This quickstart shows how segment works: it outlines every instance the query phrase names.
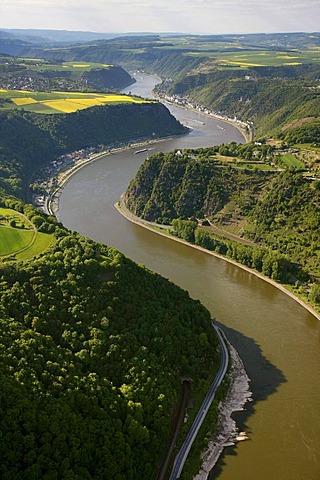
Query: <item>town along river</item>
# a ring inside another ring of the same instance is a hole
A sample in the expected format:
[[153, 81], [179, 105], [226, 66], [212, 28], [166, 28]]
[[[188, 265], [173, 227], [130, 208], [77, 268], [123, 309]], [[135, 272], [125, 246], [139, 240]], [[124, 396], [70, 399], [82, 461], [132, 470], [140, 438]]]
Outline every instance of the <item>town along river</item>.
[[[116, 211], [114, 205], [146, 156], [159, 150], [167, 151], [179, 148], [207, 146], [224, 142], [243, 140], [240, 133], [230, 125], [183, 109], [173, 108], [174, 113], [183, 123], [187, 123], [194, 128], [192, 134], [153, 145], [149, 152], [134, 154], [137, 148], [104, 157], [78, 172], [65, 187], [61, 196], [59, 217], [65, 226], [118, 249], [131, 258], [168, 278], [190, 292], [192, 297], [200, 300], [223, 326], [225, 332], [239, 352], [251, 379], [254, 401], [248, 404], [246, 412], [236, 415], [238, 425], [247, 431], [251, 440], [226, 449], [210, 475], [210, 479], [229, 480], [320, 480], [320, 383], [319, 379], [320, 363], [320, 322], [293, 300], [274, 287], [253, 275], [224, 261], [158, 235], [129, 222]], [[127, 89], [145, 96], [155, 82], [154, 77], [145, 76], [135, 85]]]

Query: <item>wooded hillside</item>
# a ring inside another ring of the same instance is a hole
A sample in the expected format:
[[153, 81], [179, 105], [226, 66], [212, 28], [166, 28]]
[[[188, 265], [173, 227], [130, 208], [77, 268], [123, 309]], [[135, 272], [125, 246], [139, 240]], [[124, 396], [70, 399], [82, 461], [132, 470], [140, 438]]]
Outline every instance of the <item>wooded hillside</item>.
[[56, 157], [64, 153], [91, 146], [103, 145], [107, 147], [134, 140], [186, 133], [186, 129], [170, 114], [166, 107], [159, 103], [135, 105], [121, 105], [94, 107], [68, 114], [42, 115], [29, 112], [13, 111], [0, 113], [0, 187], [3, 191], [25, 199], [25, 191], [28, 187], [34, 172]]
[[96, 243], [64, 229], [56, 221], [17, 201], [4, 199], [1, 205], [20, 211], [55, 235], [55, 242], [47, 252], [28, 262], [0, 262], [0, 384], [1, 431], [0, 475], [3, 480], [18, 480], [48, 478], [92, 479], [105, 478], [129, 480], [155, 478], [169, 435], [172, 412], [180, 390], [181, 377], [193, 378], [195, 391], [202, 390], [219, 364], [219, 355], [209, 313], [199, 302], [191, 300], [188, 294], [161, 277], [133, 263], [116, 250]]
[[[221, 253], [258, 270], [278, 281], [298, 286], [304, 284], [301, 293], [309, 294], [313, 303], [320, 303], [320, 291], [318, 283], [320, 276], [320, 180], [305, 177], [299, 172], [289, 169], [280, 172], [275, 169], [264, 170], [261, 162], [250, 168], [240, 162], [220, 161], [216, 151], [221, 151], [230, 156], [233, 149], [250, 150], [250, 145], [239, 147], [232, 144], [195, 151], [173, 152], [165, 155], [161, 153], [151, 157], [140, 167], [134, 180], [129, 184], [125, 199], [127, 207], [135, 214], [147, 220], [172, 225], [173, 234], [204, 247]], [[201, 219], [206, 221], [204, 226], [198, 223]]]

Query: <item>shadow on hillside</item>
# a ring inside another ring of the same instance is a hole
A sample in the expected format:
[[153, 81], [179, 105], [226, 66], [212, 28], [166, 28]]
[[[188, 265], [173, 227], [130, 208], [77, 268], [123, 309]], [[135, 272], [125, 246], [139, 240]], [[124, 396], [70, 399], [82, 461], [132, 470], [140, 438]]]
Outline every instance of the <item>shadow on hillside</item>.
[[[253, 401], [247, 403], [243, 412], [236, 412], [233, 416], [237, 423], [239, 430], [246, 430], [246, 421], [255, 412], [255, 405], [259, 402], [265, 400], [277, 391], [281, 385], [287, 381], [282, 371], [270, 362], [262, 353], [260, 346], [251, 338], [245, 336], [241, 333], [220, 323], [219, 325], [226, 335], [228, 339], [237, 350], [244, 364], [247, 373], [251, 381], [250, 386], [253, 393]], [[212, 480], [218, 479], [225, 465], [225, 457], [229, 455], [237, 455], [237, 448], [234, 446], [225, 448], [219, 460], [211, 472], [208, 478]]]

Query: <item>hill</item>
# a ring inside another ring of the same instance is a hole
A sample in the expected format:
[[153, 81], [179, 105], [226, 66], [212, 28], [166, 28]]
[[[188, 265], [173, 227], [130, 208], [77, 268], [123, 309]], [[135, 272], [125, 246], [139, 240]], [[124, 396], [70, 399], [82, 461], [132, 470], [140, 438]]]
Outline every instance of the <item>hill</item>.
[[84, 238], [63, 228], [55, 219], [20, 201], [28, 197], [29, 185], [35, 172], [64, 153], [88, 147], [110, 147], [134, 140], [186, 133], [186, 129], [174, 118], [164, 106], [156, 102], [142, 103], [90, 107], [67, 114], [46, 115], [17, 109], [4, 110], [0, 114], [0, 310], [0, 364], [1, 451], [0, 474], [2, 479], [49, 478], [88, 479], [92, 478], [145, 479], [155, 478], [169, 437], [175, 409], [180, 395], [182, 378], [193, 382], [193, 394], [202, 398], [219, 364], [219, 352], [209, 312], [186, 293], [166, 280], [129, 260], [116, 250]]
[[81, 62], [77, 61], [67, 62], [56, 61], [52, 62], [39, 58], [19, 58], [7, 55], [0, 55], [0, 88], [5, 89], [14, 89], [40, 91], [99, 91], [120, 90], [134, 83], [135, 79], [125, 71], [122, 67], [111, 64], [91, 62]]
[[[242, 263], [261, 271], [275, 280], [301, 288], [300, 293], [307, 295], [317, 289], [320, 276], [319, 228], [320, 222], [320, 181], [313, 178], [307, 178], [290, 167], [280, 172], [271, 168], [265, 170], [261, 161], [251, 165], [239, 159], [240, 150], [235, 154], [231, 154], [232, 148], [244, 149], [242, 156], [246, 155], [250, 145], [239, 147], [230, 144], [230, 151], [224, 146], [181, 153], [158, 154], [147, 159], [126, 191], [125, 204], [135, 214], [147, 220], [172, 225], [173, 234], [192, 242], [226, 255]], [[233, 162], [224, 160], [218, 151], [233, 157]], [[313, 293], [309, 298], [314, 301]]]
[[67, 231], [53, 219], [18, 201], [2, 199], [1, 204], [12, 212], [19, 211], [50, 229], [55, 240], [48, 250], [27, 262], [0, 262], [0, 342], [3, 347], [0, 354], [1, 385], [0, 394], [1, 415], [0, 426], [2, 440], [0, 474], [4, 480], [31, 478], [89, 478], [149, 479], [155, 477], [169, 434], [173, 409], [181, 387], [181, 377], [193, 378], [195, 391], [199, 393], [217, 367], [219, 355], [208, 311], [197, 302], [190, 299], [188, 294], [161, 277], [133, 263], [117, 251]]
[[176, 120], [162, 104], [156, 103], [145, 103], [141, 104], [130, 104], [93, 107], [67, 114], [44, 115], [31, 112], [14, 110], [0, 112], [0, 191], [26, 199], [29, 185], [31, 181], [33, 173], [63, 153], [98, 145], [111, 146], [139, 139], [159, 137], [186, 133], [186, 129]]
[[268, 137], [272, 136], [276, 137], [280, 135], [281, 131], [288, 129], [292, 123], [309, 117], [318, 118], [320, 114], [320, 96], [317, 88], [320, 69], [319, 65], [302, 65], [287, 67], [257, 67], [245, 68], [240, 71], [223, 70], [216, 68], [208, 73], [197, 73], [188, 75], [165, 88], [165, 92], [169, 95], [178, 95], [186, 98], [193, 103], [202, 105], [218, 113], [232, 118], [236, 117], [254, 125], [255, 133], [258, 138], [264, 136]]

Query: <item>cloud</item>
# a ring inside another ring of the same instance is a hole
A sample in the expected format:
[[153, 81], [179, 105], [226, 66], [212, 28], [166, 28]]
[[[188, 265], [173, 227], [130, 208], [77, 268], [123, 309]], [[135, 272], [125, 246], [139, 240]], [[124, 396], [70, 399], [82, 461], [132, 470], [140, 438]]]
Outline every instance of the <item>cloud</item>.
[[149, 31], [166, 31], [204, 33], [220, 33], [269, 31], [317, 31], [320, 15], [320, 0], [270, 0], [266, 1], [250, 0], [100, 0], [0, 0], [0, 28], [41, 28], [102, 31], [108, 32]]

